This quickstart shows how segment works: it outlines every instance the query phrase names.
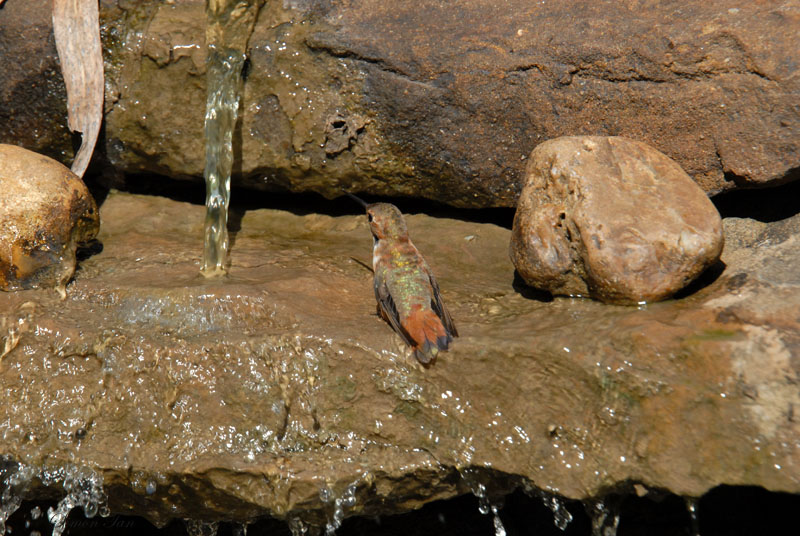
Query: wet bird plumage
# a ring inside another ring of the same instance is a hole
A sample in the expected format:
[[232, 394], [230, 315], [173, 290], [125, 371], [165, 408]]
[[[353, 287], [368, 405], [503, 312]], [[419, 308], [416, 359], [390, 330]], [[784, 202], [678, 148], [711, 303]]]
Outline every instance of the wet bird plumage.
[[414, 351], [416, 357], [423, 365], [432, 362], [440, 351], [447, 350], [451, 341], [458, 333], [447, 309], [442, 301], [438, 285], [431, 269], [409, 238], [404, 218], [396, 206], [385, 203], [368, 204], [361, 202], [365, 206], [374, 240], [373, 256], [374, 288], [379, 313]]

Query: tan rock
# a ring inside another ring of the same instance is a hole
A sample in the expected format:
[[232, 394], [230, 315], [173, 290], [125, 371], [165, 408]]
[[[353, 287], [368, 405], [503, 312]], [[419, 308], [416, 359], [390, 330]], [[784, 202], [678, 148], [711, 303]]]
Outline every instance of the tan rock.
[[[555, 2], [505, 1], [501, 10], [496, 0], [462, 0], [455, 9], [449, 2], [363, 0], [358, 2], [292, 0], [265, 3], [249, 41], [249, 68], [236, 138], [241, 148], [234, 185], [340, 195], [340, 188], [383, 195], [412, 195], [466, 207], [515, 206], [529, 153], [542, 141], [574, 133], [627, 136], [647, 142], [676, 160], [707, 192], [787, 182], [800, 163], [800, 64], [796, 60], [800, 16], [776, 2], [684, 1], [678, 11], [670, 2], [648, 2], [640, 9], [618, 0]], [[98, 147], [117, 170], [138, 174], [153, 173], [201, 181], [204, 160], [203, 121], [206, 99], [205, 62], [206, 1], [200, 0], [173, 2], [126, 2], [101, 0], [107, 86], [105, 125]], [[0, 84], [0, 142], [18, 144], [68, 161], [71, 154], [63, 87], [51, 37], [49, 0], [7, 0], [0, 15], [0, 55], [4, 69]]]
[[75, 252], [79, 243], [92, 239], [98, 233], [99, 219], [94, 200], [82, 181], [65, 166], [47, 157], [16, 146], [0, 144], [0, 290], [14, 290], [41, 287], [55, 287], [63, 294], [65, 286], [75, 270]]
[[[355, 502], [342, 500], [344, 517], [382, 515], [417, 509], [427, 502], [470, 492], [477, 482], [491, 491], [519, 484], [576, 499], [592, 499], [632, 483], [696, 498], [721, 484], [759, 486], [772, 491], [800, 493], [800, 434], [798, 377], [800, 370], [800, 215], [781, 222], [725, 221], [726, 232], [737, 227], [743, 239], [725, 250], [726, 273], [688, 298], [635, 308], [558, 298], [546, 303], [525, 298], [513, 288], [513, 267], [506, 254], [510, 231], [496, 225], [410, 214], [407, 224], [435, 273], [462, 335], [433, 368], [419, 368], [399, 337], [376, 315], [371, 273], [356, 261], [368, 262], [372, 247], [363, 213], [333, 217], [271, 209], [247, 210], [232, 248], [230, 278], [210, 281], [199, 276], [204, 206], [112, 192], [102, 205], [104, 251], [84, 261], [64, 302], [45, 289], [0, 295], [0, 394], [0, 422], [12, 423], [0, 435], [0, 460], [24, 460], [29, 467], [85, 466], [101, 474], [112, 512], [143, 515], [163, 525], [173, 518], [249, 521], [268, 515], [286, 519], [298, 518], [325, 527], [336, 501], [355, 488]], [[63, 486], [37, 480], [25, 492], [30, 500], [63, 495]], [[473, 480], [459, 477], [476, 468]]]
[[627, 303], [658, 301], [669, 297], [689, 283], [719, 259], [724, 244], [720, 215], [702, 190], [674, 161], [646, 144], [621, 137], [584, 136], [556, 138], [540, 145], [531, 153], [526, 179], [515, 216], [510, 251], [512, 261], [522, 277], [529, 285], [561, 295], [588, 295], [606, 302]]

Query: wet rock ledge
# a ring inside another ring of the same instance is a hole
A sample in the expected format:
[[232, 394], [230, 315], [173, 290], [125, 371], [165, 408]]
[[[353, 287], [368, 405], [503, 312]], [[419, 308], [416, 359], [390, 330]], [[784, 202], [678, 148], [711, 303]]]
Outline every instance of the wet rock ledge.
[[[451, 2], [418, 0], [392, 4], [381, 0], [287, 0], [263, 4], [248, 44], [249, 67], [235, 140], [237, 182], [252, 188], [338, 195], [341, 186], [378, 195], [423, 197], [463, 207], [515, 206], [522, 185], [527, 156], [543, 141], [565, 135], [620, 135], [645, 142], [677, 161], [707, 193], [786, 182], [800, 162], [800, 82], [797, 47], [800, 18], [792, 1], [756, 2], [685, 0], [681, 3], [580, 0], [569, 2], [462, 0], [455, 9]], [[203, 170], [203, 121], [206, 97], [204, 1], [100, 1], [106, 82], [104, 128], [97, 146], [107, 164], [123, 174], [148, 173], [200, 180]], [[66, 128], [64, 91], [53, 44], [48, 0], [7, 0], [0, 12], [0, 56], [6, 69], [0, 81], [0, 142], [20, 145], [65, 162], [72, 156], [71, 138]]]
[[433, 267], [462, 335], [431, 369], [421, 369], [375, 312], [370, 273], [358, 261], [369, 262], [371, 242], [363, 215], [329, 216], [262, 209], [244, 212], [234, 237], [230, 277], [224, 281], [199, 278], [203, 207], [165, 199], [112, 192], [102, 205], [101, 251], [81, 262], [63, 302], [52, 289], [0, 294], [0, 375], [3, 475], [18, 474], [14, 490], [27, 497], [57, 497], [76, 482], [88, 483], [91, 500], [101, 482], [112, 512], [139, 514], [161, 524], [174, 517], [247, 520], [265, 514], [325, 526], [345, 517], [408, 511], [433, 500], [484, 489], [488, 498], [519, 488], [581, 499], [638, 486], [639, 493], [658, 488], [695, 498], [721, 483], [757, 485], [773, 491], [800, 492], [799, 353], [800, 283], [800, 215], [772, 223], [727, 217], [725, 263], [682, 299], [639, 307], [612, 306], [579, 299], [545, 299], [517, 286], [507, 252], [510, 231], [500, 226], [412, 214], [407, 218], [412, 236]]

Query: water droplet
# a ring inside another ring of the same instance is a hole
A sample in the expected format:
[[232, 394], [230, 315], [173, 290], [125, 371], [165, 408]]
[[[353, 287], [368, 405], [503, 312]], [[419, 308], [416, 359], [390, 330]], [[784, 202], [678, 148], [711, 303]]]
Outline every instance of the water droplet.
[[219, 522], [207, 522], [196, 520], [186, 519], [184, 522], [189, 536], [217, 536]]
[[505, 536], [506, 532], [501, 520], [500, 520], [497, 506], [491, 504], [486, 491], [486, 486], [478, 480], [478, 475], [472, 470], [466, 469], [460, 472], [462, 478], [469, 487], [472, 492], [478, 499], [479, 504], [478, 508], [480, 513], [485, 515], [491, 512], [493, 516], [493, 525], [495, 529], [495, 536]]
[[699, 529], [697, 506], [697, 498], [685, 497], [684, 500], [688, 511], [690, 515], [691, 525], [691, 536], [700, 536]]
[[248, 525], [245, 523], [232, 523], [232, 532], [233, 536], [247, 536]]
[[591, 503], [587, 506], [587, 512], [590, 516], [592, 520], [592, 536], [616, 536], [618, 526], [620, 517], [618, 513], [607, 506], [602, 500], [598, 500]]
[[499, 516], [498, 510], [496, 506], [492, 506], [491, 510], [493, 515], [493, 524], [495, 531], [495, 536], [506, 536], [506, 531]]
[[288, 523], [292, 536], [303, 536], [308, 532], [308, 528], [304, 522], [300, 518], [295, 517], [290, 518]]
[[320, 499], [323, 503], [327, 503], [331, 502], [333, 494], [331, 490], [327, 487], [322, 487], [324, 488], [321, 488], [319, 493]]
[[356, 505], [356, 499], [355, 495], [356, 487], [351, 484], [346, 490], [342, 498], [342, 504], [344, 507], [351, 508]]

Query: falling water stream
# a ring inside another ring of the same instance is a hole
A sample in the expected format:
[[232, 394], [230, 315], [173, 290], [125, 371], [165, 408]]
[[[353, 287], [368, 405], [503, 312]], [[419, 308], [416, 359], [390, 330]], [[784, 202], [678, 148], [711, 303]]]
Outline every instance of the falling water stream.
[[207, 99], [205, 121], [205, 151], [206, 213], [204, 229], [204, 250], [201, 273], [209, 278], [226, 274], [229, 243], [227, 225], [231, 175], [234, 159], [233, 135], [238, 116], [238, 112], [242, 89], [242, 71], [246, 57], [246, 47], [258, 12], [264, 0], [207, 0], [206, 6], [207, 20], [206, 40], [207, 46]]
[[233, 131], [237, 119], [241, 88], [241, 74], [245, 56], [241, 51], [212, 44], [208, 46], [207, 71], [208, 94], [205, 121], [205, 155], [206, 159], [204, 175], [206, 184], [206, 213], [204, 231], [204, 253], [201, 271], [204, 275], [212, 277], [225, 274], [229, 243], [227, 226], [231, 171], [233, 162], [233, 149], [232, 145]]
[[541, 497], [544, 505], [550, 509], [553, 514], [554, 525], [562, 531], [565, 531], [569, 524], [573, 519], [573, 515], [567, 508], [563, 500], [555, 495], [542, 493]]
[[609, 503], [600, 499], [585, 503], [585, 507], [591, 519], [592, 532], [592, 536], [616, 536], [620, 518], [617, 503]]
[[476, 473], [468, 469], [460, 470], [462, 479], [469, 487], [473, 494], [479, 500], [479, 512], [484, 515], [492, 514], [493, 518], [493, 527], [495, 532], [495, 536], [506, 536], [506, 530], [499, 516], [499, 507], [491, 502], [487, 492], [486, 485], [482, 483]]
[[690, 516], [691, 526], [690, 536], [700, 536], [698, 517], [698, 499], [690, 497], [686, 497], [685, 499], [686, 506]]

